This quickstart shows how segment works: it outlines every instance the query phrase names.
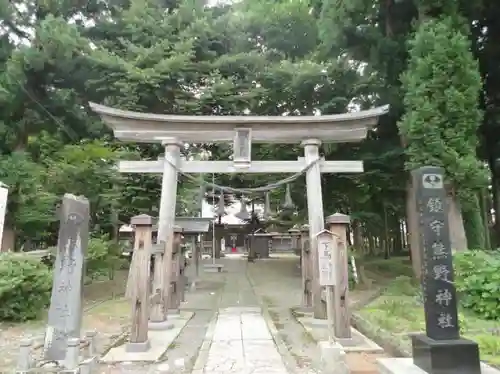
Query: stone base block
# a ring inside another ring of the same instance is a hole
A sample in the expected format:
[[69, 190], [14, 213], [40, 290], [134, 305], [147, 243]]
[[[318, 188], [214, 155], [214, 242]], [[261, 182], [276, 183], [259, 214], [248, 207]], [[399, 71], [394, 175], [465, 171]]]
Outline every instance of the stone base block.
[[224, 267], [224, 265], [220, 264], [204, 264], [204, 271], [207, 272], [222, 272]]
[[126, 352], [131, 353], [145, 352], [148, 351], [151, 347], [150, 341], [148, 339], [144, 342], [137, 343], [133, 342], [129, 342], [127, 343], [125, 348]]
[[148, 322], [148, 330], [160, 331], [172, 329], [174, 326], [174, 324], [170, 321], [167, 318], [167, 320], [159, 322], [151, 321]]
[[481, 374], [478, 344], [468, 339], [442, 340], [441, 341], [432, 339], [423, 334], [412, 335], [412, 351], [414, 364], [429, 374]]
[[[377, 360], [380, 374], [431, 374], [415, 365], [412, 358], [381, 358]], [[481, 369], [480, 374], [500, 374], [500, 370], [494, 368], [481, 362]], [[457, 371], [457, 373], [464, 373], [464, 371]]]
[[[381, 353], [385, 351], [374, 342], [357, 330], [351, 327], [351, 338], [334, 338], [335, 342], [339, 343], [347, 353], [355, 352], [376, 353]], [[317, 341], [325, 341], [329, 338], [328, 327], [328, 321], [326, 320], [313, 318], [313, 316], [305, 314], [304, 316], [296, 318], [300, 324], [301, 323], [305, 330]]]
[[148, 335], [149, 341], [151, 345], [147, 351], [140, 352], [136, 351], [133, 352], [128, 350], [128, 344], [123, 345], [110, 349], [106, 355], [101, 358], [101, 362], [106, 363], [129, 362], [156, 362], [163, 356], [169, 347], [175, 340], [181, 331], [194, 314], [191, 312], [185, 312], [183, 311], [180, 318], [174, 321], [174, 327], [170, 329], [161, 331], [149, 330]]
[[321, 354], [321, 365], [323, 374], [349, 374], [349, 370], [346, 363], [346, 354], [342, 346], [335, 342], [325, 341], [321, 341], [317, 344]]
[[312, 306], [306, 306], [302, 305], [294, 308], [294, 310], [295, 312], [304, 314], [307, 313], [313, 313], [314, 310]]

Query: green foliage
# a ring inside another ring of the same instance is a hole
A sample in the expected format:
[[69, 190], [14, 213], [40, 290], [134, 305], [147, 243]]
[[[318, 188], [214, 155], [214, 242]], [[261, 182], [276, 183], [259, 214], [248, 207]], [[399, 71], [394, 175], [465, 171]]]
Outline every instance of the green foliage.
[[481, 164], [476, 157], [476, 149], [478, 145], [477, 130], [483, 117], [478, 105], [480, 92], [482, 88], [478, 65], [470, 51], [470, 43], [468, 37], [461, 32], [461, 27], [451, 16], [440, 19], [432, 19], [424, 21], [419, 25], [414, 37], [410, 42], [410, 57], [408, 70], [401, 76], [405, 93], [404, 102], [406, 111], [398, 126], [406, 144], [407, 163], [405, 167], [409, 170], [426, 165], [440, 166], [444, 168], [448, 177], [458, 191], [475, 189], [483, 186], [486, 182], [486, 176]]
[[39, 239], [43, 239], [49, 224], [55, 221], [55, 210], [56, 196], [47, 190], [46, 186], [48, 182], [43, 166], [33, 162], [28, 154], [24, 152], [15, 152], [8, 156], [0, 158], [0, 180], [7, 185], [9, 189], [9, 193], [6, 218], [7, 227], [12, 228], [16, 233], [25, 235], [29, 237], [33, 240]]
[[463, 307], [471, 310], [486, 319], [500, 319], [500, 254], [474, 250], [456, 253], [454, 259], [456, 279], [455, 280], [457, 290], [460, 294], [460, 300]]
[[378, 258], [374, 259], [365, 259], [361, 260], [365, 266], [367, 270], [386, 276], [390, 274], [392, 278], [393, 277], [413, 277], [413, 271], [410, 260], [406, 257], [396, 257], [388, 259], [382, 259]]
[[27, 256], [8, 254], [2, 254], [0, 257], [0, 320], [15, 321], [22, 321], [35, 319], [40, 316], [40, 312], [44, 310], [48, 305], [50, 301], [50, 293], [52, 285], [52, 274], [48, 267], [38, 260]]
[[89, 242], [85, 265], [87, 276], [95, 278], [101, 275], [108, 275], [111, 279], [115, 270], [120, 269], [126, 260], [121, 257], [120, 247], [115, 243], [110, 241], [108, 237], [103, 236], [101, 237], [90, 238]]

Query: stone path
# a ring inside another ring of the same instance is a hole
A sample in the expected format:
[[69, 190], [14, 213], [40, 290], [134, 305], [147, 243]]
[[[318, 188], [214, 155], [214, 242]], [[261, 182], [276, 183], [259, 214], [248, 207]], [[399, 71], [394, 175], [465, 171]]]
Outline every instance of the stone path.
[[252, 374], [289, 374], [276, 347], [260, 308], [253, 308], [237, 307], [220, 309], [208, 354], [207, 361], [204, 367], [199, 373], [207, 373], [227, 374], [231, 373]]

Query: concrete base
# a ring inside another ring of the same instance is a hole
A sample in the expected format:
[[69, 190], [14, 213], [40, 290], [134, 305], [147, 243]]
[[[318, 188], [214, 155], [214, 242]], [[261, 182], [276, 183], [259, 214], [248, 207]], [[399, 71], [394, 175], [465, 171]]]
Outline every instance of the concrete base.
[[293, 309], [295, 312], [303, 314], [313, 313], [313, 307], [311, 306], [307, 306], [301, 305], [294, 308]]
[[174, 328], [174, 323], [168, 319], [167, 320], [159, 322], [149, 321], [148, 326], [148, 330], [153, 331], [161, 331], [168, 330]]
[[136, 343], [128, 342], [125, 347], [125, 351], [128, 353], [139, 353], [148, 351], [151, 347], [150, 341], [146, 340], [145, 342], [140, 342]]
[[[335, 341], [342, 346], [345, 352], [360, 352], [381, 353], [385, 352], [381, 347], [357, 330], [351, 327], [351, 339], [343, 339], [335, 338]], [[303, 317], [298, 317], [297, 320], [301, 323], [304, 328], [317, 342], [328, 341], [328, 321], [326, 320], [312, 318], [312, 314], [307, 314]]]
[[321, 355], [321, 364], [322, 374], [349, 374], [349, 369], [346, 363], [346, 354], [343, 348], [340, 344], [336, 342], [325, 341], [321, 341], [317, 344]]
[[[413, 358], [381, 358], [377, 360], [379, 368], [379, 373], [384, 374], [430, 374], [413, 364]], [[481, 374], [500, 374], [500, 370], [494, 368], [483, 363], [481, 365]]]
[[204, 264], [204, 271], [207, 272], [223, 272], [224, 265], [222, 264], [210, 263], [208, 264]]
[[169, 346], [173, 343], [184, 327], [193, 316], [193, 312], [185, 312], [183, 311], [180, 318], [175, 319], [173, 329], [157, 331], [153, 330], [148, 333], [150, 348], [144, 352], [131, 352], [127, 350], [128, 343], [111, 349], [101, 360], [101, 362], [106, 363], [133, 362], [156, 362], [162, 357], [167, 350]]

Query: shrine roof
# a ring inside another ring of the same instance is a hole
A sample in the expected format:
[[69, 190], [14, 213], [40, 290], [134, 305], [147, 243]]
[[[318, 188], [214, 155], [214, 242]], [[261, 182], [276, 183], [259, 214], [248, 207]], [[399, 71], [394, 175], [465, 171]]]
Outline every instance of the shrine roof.
[[297, 143], [303, 140], [314, 138], [327, 142], [356, 142], [365, 138], [367, 131], [376, 125], [379, 117], [385, 114], [390, 110], [388, 105], [362, 111], [331, 115], [309, 116], [210, 116], [168, 115], [136, 112], [117, 109], [94, 103], [89, 103], [92, 110], [100, 115], [105, 124], [111, 128], [118, 139], [126, 141], [144, 142], [148, 143], [159, 142], [166, 138], [176, 138], [184, 142], [232, 142], [234, 138], [234, 129], [239, 128], [251, 128], [252, 143]]

